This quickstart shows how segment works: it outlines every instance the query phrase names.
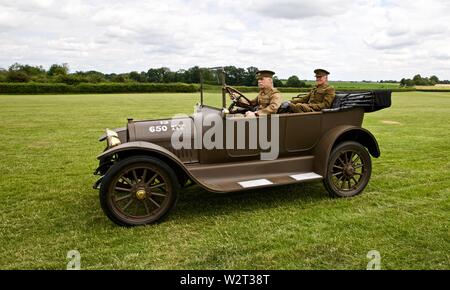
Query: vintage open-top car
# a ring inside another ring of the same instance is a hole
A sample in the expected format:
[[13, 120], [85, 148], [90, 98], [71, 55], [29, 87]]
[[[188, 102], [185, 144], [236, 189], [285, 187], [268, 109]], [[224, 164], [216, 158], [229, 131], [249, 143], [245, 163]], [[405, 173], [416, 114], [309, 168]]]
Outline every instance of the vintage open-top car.
[[[222, 73], [222, 109], [203, 105], [203, 89], [200, 90], [201, 100], [192, 116], [179, 116], [169, 119], [135, 121], [129, 118], [126, 127], [107, 131], [99, 140], [108, 142], [105, 151], [98, 156], [99, 166], [94, 173], [101, 176], [93, 187], [99, 190], [101, 208], [114, 223], [125, 226], [133, 226], [153, 223], [162, 219], [174, 205], [181, 190], [188, 185], [197, 185], [211, 192], [228, 192], [305, 182], [313, 180], [322, 180], [325, 187], [332, 196], [347, 197], [359, 194], [366, 187], [371, 175], [371, 155], [377, 158], [381, 154], [375, 137], [367, 130], [361, 127], [365, 113], [391, 106], [391, 91], [337, 92], [331, 108], [319, 112], [301, 113], [286, 113], [287, 103], [283, 103], [278, 113], [268, 116], [245, 118], [240, 113], [256, 109], [250, 106], [242, 107], [237, 106], [239, 99], [246, 97], [237, 90], [226, 85]], [[226, 107], [227, 94], [232, 100], [230, 107]]]

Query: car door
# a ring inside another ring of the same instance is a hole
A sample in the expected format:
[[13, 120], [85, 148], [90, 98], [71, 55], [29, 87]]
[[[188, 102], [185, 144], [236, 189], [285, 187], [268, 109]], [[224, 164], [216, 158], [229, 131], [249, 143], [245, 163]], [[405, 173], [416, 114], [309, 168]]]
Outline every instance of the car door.
[[299, 113], [282, 115], [285, 120], [286, 124], [284, 134], [284, 147], [287, 152], [293, 152], [309, 150], [317, 143], [319, 138], [321, 134], [321, 130], [322, 112], [312, 112], [308, 113]]
[[224, 135], [225, 137], [225, 145], [228, 156], [233, 157], [258, 157], [260, 153], [259, 142], [259, 118], [232, 117], [230, 118], [225, 118], [225, 122], [226, 126]]

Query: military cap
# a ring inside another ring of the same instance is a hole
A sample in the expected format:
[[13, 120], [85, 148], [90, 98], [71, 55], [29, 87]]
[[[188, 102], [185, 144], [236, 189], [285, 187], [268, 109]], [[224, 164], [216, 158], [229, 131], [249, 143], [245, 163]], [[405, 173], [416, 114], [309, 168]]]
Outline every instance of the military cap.
[[330, 74], [329, 72], [323, 69], [315, 69], [314, 72], [317, 78], [317, 76], [326, 76]]
[[275, 72], [268, 70], [259, 70], [260, 71], [257, 71], [256, 76], [257, 80], [259, 78], [265, 77], [269, 77], [272, 78], [275, 73]]

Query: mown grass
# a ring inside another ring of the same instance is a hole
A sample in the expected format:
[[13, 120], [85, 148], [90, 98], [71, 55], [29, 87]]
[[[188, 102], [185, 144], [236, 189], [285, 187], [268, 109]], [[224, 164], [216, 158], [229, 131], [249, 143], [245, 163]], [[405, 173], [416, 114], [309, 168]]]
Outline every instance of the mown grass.
[[420, 91], [429, 91], [446, 92], [450, 92], [450, 85], [436, 85], [434, 86], [415, 86], [415, 90], [416, 89]]
[[[381, 252], [381, 269], [450, 269], [449, 219], [450, 203], [450, 148], [449, 137], [450, 93], [394, 93], [393, 107], [374, 113], [366, 114], [364, 124], [378, 139], [382, 153], [380, 159], [373, 159], [372, 179], [362, 195], [349, 199], [330, 199], [320, 182], [230, 194], [213, 194], [196, 187], [189, 188], [180, 195], [176, 208], [162, 224], [129, 229], [118, 227], [109, 221], [100, 209], [97, 191], [90, 188], [95, 179], [92, 173], [97, 164], [96, 156], [105, 146], [96, 140], [104, 128], [122, 127], [129, 116], [139, 119], [169, 117], [176, 113], [190, 113], [198, 98], [198, 94], [173, 94], [0, 96], [0, 148], [2, 155], [0, 166], [0, 269], [66, 269], [68, 250], [76, 249], [81, 252], [81, 269], [365, 269], [369, 260], [366, 256], [371, 249]], [[221, 104], [218, 95], [206, 94], [205, 98], [209, 104]]]

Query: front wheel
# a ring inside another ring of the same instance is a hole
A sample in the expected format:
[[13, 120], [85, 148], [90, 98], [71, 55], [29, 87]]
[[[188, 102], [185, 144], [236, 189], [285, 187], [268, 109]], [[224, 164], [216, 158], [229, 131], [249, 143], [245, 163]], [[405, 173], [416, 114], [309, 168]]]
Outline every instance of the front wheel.
[[349, 197], [354, 196], [362, 192], [368, 183], [371, 175], [371, 158], [364, 146], [359, 143], [352, 141], [348, 141], [340, 144], [333, 149], [328, 162], [327, 173], [323, 181], [325, 187], [332, 196], [341, 197]]
[[133, 156], [120, 161], [113, 165], [103, 178], [100, 190], [100, 203], [103, 210], [110, 220], [119, 225], [126, 226], [134, 226], [150, 224], [161, 220], [175, 204], [177, 193], [179, 186], [175, 173], [167, 164], [156, 158], [145, 156]]

